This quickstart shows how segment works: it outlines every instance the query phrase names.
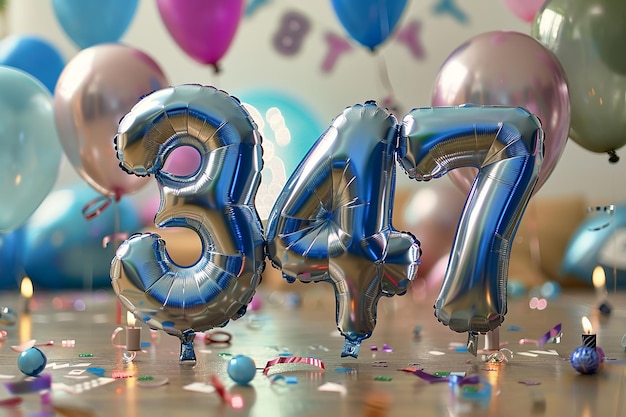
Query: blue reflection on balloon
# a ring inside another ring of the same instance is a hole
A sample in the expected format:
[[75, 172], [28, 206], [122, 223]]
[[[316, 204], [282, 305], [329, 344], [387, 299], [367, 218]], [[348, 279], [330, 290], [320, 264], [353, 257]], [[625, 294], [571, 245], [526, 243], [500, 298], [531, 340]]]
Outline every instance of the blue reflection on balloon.
[[139, 216], [135, 207], [125, 199], [111, 205], [91, 220], [85, 220], [81, 210], [89, 203], [102, 196], [86, 184], [80, 183], [55, 190], [47, 197], [23, 227], [22, 257], [24, 269], [36, 288], [63, 289], [92, 288], [110, 288], [109, 272], [111, 259], [114, 255], [115, 249], [113, 243], [103, 249], [103, 239], [107, 236], [112, 236], [116, 231], [116, 209], [119, 220], [119, 232], [133, 232], [141, 228]]
[[301, 99], [290, 94], [269, 89], [256, 89], [241, 92], [237, 94], [243, 105], [250, 113], [263, 137], [263, 157], [264, 161], [263, 176], [257, 195], [256, 202], [257, 209], [261, 218], [266, 218], [271, 208], [289, 177], [325, 128], [317, 114]]
[[52, 3], [55, 15], [63, 29], [76, 45], [82, 49], [102, 43], [111, 43], [119, 41], [127, 30], [135, 15], [139, 0], [116, 0], [96, 1], [74, 0], [53, 0]]
[[382, 43], [390, 36], [401, 17], [408, 0], [331, 0], [336, 15], [343, 26], [350, 36], [362, 45], [372, 50]]
[[612, 206], [612, 212], [608, 207], [600, 207], [579, 225], [571, 236], [566, 248], [561, 265], [560, 273], [564, 276], [571, 276], [591, 285], [593, 269], [598, 265], [604, 267], [607, 287], [612, 288], [616, 287], [622, 289], [626, 288], [626, 203], [622, 202]]
[[65, 60], [59, 51], [51, 44], [43, 39], [34, 36], [24, 35], [13, 35], [5, 38], [0, 42], [0, 65], [3, 65], [16, 68], [26, 72], [44, 84], [51, 93], [53, 93], [58, 79], [65, 65]]

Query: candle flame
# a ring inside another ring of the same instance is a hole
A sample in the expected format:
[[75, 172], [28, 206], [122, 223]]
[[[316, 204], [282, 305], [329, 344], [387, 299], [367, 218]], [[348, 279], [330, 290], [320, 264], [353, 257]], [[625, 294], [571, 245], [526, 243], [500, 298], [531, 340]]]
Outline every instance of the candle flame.
[[583, 316], [581, 321], [582, 323], [583, 330], [585, 334], [591, 334], [593, 329], [590, 321], [586, 316]]
[[24, 277], [21, 282], [20, 291], [21, 295], [25, 298], [31, 298], [33, 295], [34, 291], [33, 284], [30, 278], [28, 277]]
[[133, 313], [129, 311], [127, 311], [127, 323], [128, 327], [135, 327], [136, 319]]
[[602, 288], [604, 287], [606, 282], [606, 278], [604, 270], [601, 265], [599, 265], [594, 268], [592, 275], [592, 281], [595, 288]]

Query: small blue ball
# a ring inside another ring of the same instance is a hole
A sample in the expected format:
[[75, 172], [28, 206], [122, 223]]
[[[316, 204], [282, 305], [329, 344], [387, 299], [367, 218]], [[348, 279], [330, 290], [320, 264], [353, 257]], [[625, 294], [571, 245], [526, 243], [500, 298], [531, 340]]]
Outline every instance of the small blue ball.
[[247, 356], [243, 355], [237, 355], [230, 360], [227, 368], [227, 372], [231, 379], [236, 383], [240, 385], [246, 385], [250, 383], [253, 379], [256, 373], [256, 365], [253, 359]]
[[600, 356], [595, 348], [580, 346], [573, 351], [570, 356], [570, 362], [575, 370], [582, 374], [591, 374], [596, 373], [599, 368], [601, 361]]
[[45, 368], [47, 363], [47, 359], [45, 355], [41, 350], [36, 347], [32, 347], [24, 351], [22, 351], [18, 357], [18, 367], [21, 372], [29, 376], [36, 376], [42, 372]]

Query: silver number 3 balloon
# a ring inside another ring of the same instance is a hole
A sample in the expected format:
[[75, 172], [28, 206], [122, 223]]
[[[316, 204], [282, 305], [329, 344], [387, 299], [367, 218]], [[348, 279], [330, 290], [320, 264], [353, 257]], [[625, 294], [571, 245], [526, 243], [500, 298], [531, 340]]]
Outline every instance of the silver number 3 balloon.
[[[261, 179], [262, 159], [261, 138], [251, 117], [236, 99], [214, 88], [196, 85], [182, 85], [153, 92], [145, 97], [121, 120], [116, 138], [117, 155], [123, 170], [138, 175], [154, 174], [161, 192], [161, 204], [154, 223], [160, 227], [185, 227], [194, 230], [201, 237], [202, 255], [195, 264], [187, 267], [178, 265], [171, 260], [159, 235], [150, 233], [136, 234], [121, 244], [111, 265], [112, 286], [122, 304], [138, 318], [153, 328], [162, 330], [181, 339], [181, 364], [195, 364], [193, 345], [194, 332], [225, 325], [228, 321], [243, 316], [260, 280], [264, 265], [265, 242], [261, 222], [254, 205], [254, 199]], [[162, 170], [165, 158], [178, 146], [191, 146], [200, 153], [200, 163], [195, 172], [187, 176], [178, 176]]]

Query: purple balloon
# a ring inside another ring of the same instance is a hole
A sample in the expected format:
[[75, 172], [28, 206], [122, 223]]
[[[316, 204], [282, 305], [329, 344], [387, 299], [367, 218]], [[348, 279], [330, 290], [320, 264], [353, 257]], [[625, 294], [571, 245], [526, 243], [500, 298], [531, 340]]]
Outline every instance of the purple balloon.
[[158, 0], [157, 4], [159, 13], [169, 33], [186, 54], [198, 62], [214, 66], [217, 70], [219, 61], [227, 51], [233, 39], [244, 11], [244, 0]]

